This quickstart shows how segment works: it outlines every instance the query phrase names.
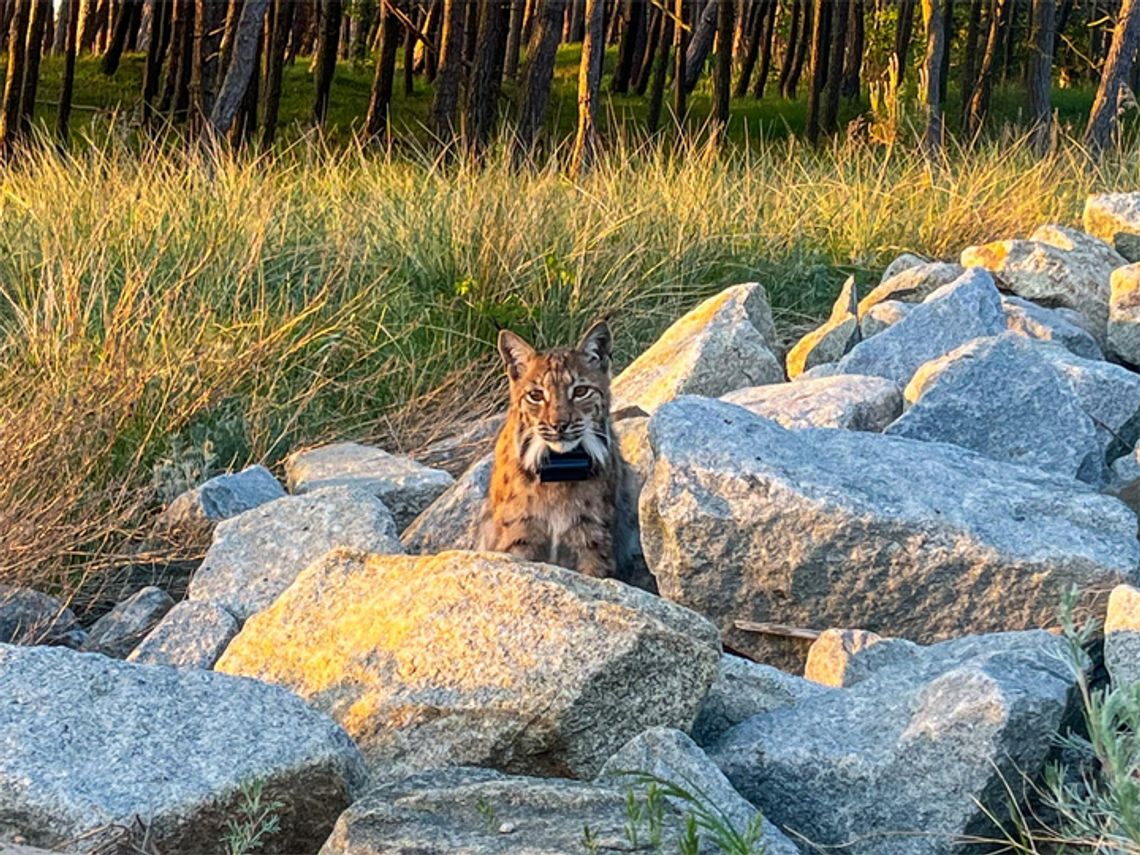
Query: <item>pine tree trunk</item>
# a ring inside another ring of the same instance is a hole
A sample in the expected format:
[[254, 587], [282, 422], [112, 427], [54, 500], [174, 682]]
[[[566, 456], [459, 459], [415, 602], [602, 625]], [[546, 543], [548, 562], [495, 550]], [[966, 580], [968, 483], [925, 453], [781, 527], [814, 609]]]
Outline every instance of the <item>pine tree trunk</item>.
[[943, 55], [947, 48], [944, 9], [941, 4], [947, 0], [922, 0], [922, 8], [927, 45], [924, 62], [925, 74], [923, 98], [926, 110], [926, 124], [924, 138], [924, 146], [928, 156], [932, 156], [941, 149], [943, 142], [943, 120], [941, 95], [942, 91], [941, 78], [943, 63]]
[[649, 12], [646, 30], [646, 42], [633, 86], [635, 93], [639, 96], [644, 96], [651, 80], [655, 57], [660, 46], [663, 11], [658, 5], [653, 4]]
[[898, 65], [899, 80], [904, 80], [906, 71], [913, 28], [914, 13], [917, 0], [900, 0], [899, 12], [896, 33], [895, 53]]
[[332, 83], [335, 74], [340, 32], [340, 25], [343, 12], [343, 0], [321, 0], [321, 15], [317, 43], [315, 87], [315, 98], [313, 112], [314, 123], [319, 126], [323, 126], [327, 115]]
[[602, 72], [603, 53], [605, 46], [604, 16], [605, 0], [586, 0], [584, 34], [578, 80], [578, 115], [577, 130], [571, 157], [570, 168], [570, 177], [578, 177], [590, 168], [595, 160], [598, 143], [598, 134], [596, 125], [597, 103]]
[[664, 98], [665, 82], [670, 59], [670, 52], [674, 39], [675, 22], [673, 16], [664, 11], [660, 18], [660, 31], [658, 51], [653, 66], [647, 115], [647, 130], [652, 134], [658, 130]]
[[119, 6], [109, 47], [102, 60], [101, 69], [104, 74], [110, 76], [117, 71], [133, 25], [137, 19], [141, 17], [142, 0], [121, 0]]
[[1120, 89], [1129, 75], [1140, 40], [1140, 0], [1123, 0], [1087, 127], [1084, 136], [1085, 144], [1096, 154], [1103, 152], [1109, 145], [1117, 114]]
[[988, 110], [992, 78], [997, 60], [1003, 14], [1002, 7], [1009, 0], [991, 0], [989, 12], [989, 30], [986, 46], [978, 76], [967, 106], [966, 123], [965, 129], [968, 137], [975, 138], [980, 131]]
[[646, 13], [646, 0], [624, 0], [623, 4], [622, 27], [617, 61], [611, 86], [611, 91], [621, 94], [628, 93], [634, 69], [634, 61], [638, 43], [643, 37]]
[[212, 110], [218, 83], [219, 55], [227, 20], [225, 0], [196, 0], [194, 19], [194, 43], [190, 84], [190, 99], [196, 122], [202, 124], [206, 122]]
[[460, 81], [463, 71], [463, 58], [465, 6], [464, 0], [444, 0], [444, 6], [439, 63], [435, 80], [431, 113], [431, 129], [443, 144], [448, 145], [454, 140], [456, 133], [455, 121], [458, 107]]
[[377, 137], [387, 126], [391, 105], [394, 81], [397, 51], [403, 36], [403, 29], [397, 16], [389, 5], [393, 0], [381, 0], [381, 28], [380, 39], [381, 45], [376, 65], [365, 126], [365, 133], [371, 138]]
[[823, 128], [826, 133], [833, 134], [838, 131], [838, 111], [844, 71], [844, 58], [847, 36], [847, 23], [849, 15], [849, 5], [847, 0], [839, 0], [832, 8], [830, 14], [831, 21], [828, 36], [828, 44], [830, 48], [827, 69], [826, 97], [824, 105]]
[[740, 40], [743, 53], [741, 68], [732, 94], [736, 97], [743, 97], [747, 92], [759, 54], [768, 5], [775, 0], [758, 0], [751, 7], [747, 15], [741, 15], [744, 20], [742, 24], [743, 33]]
[[827, 75], [828, 42], [831, 8], [831, 0], [815, 0], [813, 14], [811, 61], [811, 78], [808, 97], [805, 133], [807, 140], [813, 145], [818, 142], [820, 130], [820, 103], [823, 96]]
[[[704, 69], [705, 63], [712, 49], [717, 30], [718, 11], [721, 0], [708, 0], [692, 28], [691, 36], [687, 36], [687, 48], [685, 60], [685, 81], [686, 93], [692, 92]], [[696, 15], [697, 11], [694, 7], [688, 14]]]
[[796, 90], [804, 69], [811, 44], [814, 21], [814, 0], [803, 0], [800, 35], [796, 50], [791, 75], [788, 82], [787, 97], [793, 100], [796, 96]]
[[732, 58], [734, 15], [734, 0], [709, 0], [718, 4], [717, 23], [716, 63], [714, 74], [715, 119], [723, 129], [729, 122], [732, 69]]
[[504, 77], [513, 80], [517, 76], [521, 45], [525, 4], [525, 0], [510, 0], [510, 15], [506, 47], [506, 52], [504, 64]]
[[543, 124], [551, 86], [557, 50], [562, 31], [566, 0], [541, 0], [536, 16], [528, 51], [528, 59], [522, 74], [522, 95], [518, 122], [516, 152], [521, 156], [529, 156]]
[[61, 88], [60, 102], [57, 117], [57, 137], [61, 146], [67, 146], [70, 138], [70, 117], [74, 84], [77, 49], [79, 7], [79, 0], [63, 0], [61, 11], [66, 8], [66, 19], [61, 21], [60, 25], [65, 33], [64, 50], [65, 58], [64, 73]]
[[1016, 46], [1019, 5], [1018, 0], [1009, 0], [1006, 5], [1007, 22], [1003, 30], [1003, 40], [1002, 45], [1003, 55], [1001, 79], [1003, 83], [1008, 81], [1012, 75], [1015, 44]]
[[[64, 0], [60, 4], [56, 18], [52, 50], [52, 54], [63, 54], [67, 51], [66, 44], [67, 34], [71, 19], [75, 16], [72, 0]], [[0, 13], [0, 18], [4, 17]]]
[[404, 92], [405, 96], [409, 97], [414, 94], [415, 48], [417, 40], [416, 36], [423, 24], [422, 10], [418, 5], [414, 13], [409, 12], [408, 18], [416, 27], [403, 26], [403, 35], [404, 59], [403, 66]]
[[12, 157], [21, 135], [21, 100], [23, 92], [23, 85], [28, 28], [33, 0], [11, 0], [15, 5], [10, 25], [8, 41], [8, 52], [3, 100], [3, 109], [0, 115], [0, 152], [5, 158]]
[[779, 80], [779, 92], [781, 97], [788, 98], [788, 85], [794, 64], [796, 48], [800, 40], [801, 8], [804, 0], [791, 0], [791, 18], [789, 24], [789, 33], [785, 48]]
[[237, 24], [230, 57], [210, 118], [210, 125], [217, 138], [222, 139], [230, 132], [242, 103], [251, 78], [255, 71], [258, 44], [262, 31], [262, 21], [268, 0], [245, 0]]
[[962, 70], [960, 76], [961, 104], [961, 113], [960, 126], [965, 128], [967, 120], [968, 106], [975, 87], [978, 64], [977, 59], [978, 46], [981, 28], [981, 15], [983, 0], [970, 0], [970, 5], [968, 23], [963, 55]]
[[171, 37], [171, 7], [166, 2], [156, 2], [152, 18], [152, 32], [148, 47], [145, 65], [143, 91], [143, 120], [146, 125], [152, 124], [157, 115], [154, 105], [154, 99], [158, 95], [161, 73]]
[[272, 20], [273, 25], [266, 65], [266, 85], [262, 131], [262, 144], [266, 149], [273, 144], [277, 129], [286, 49], [293, 23], [295, 4], [292, 0], [274, 0]]
[[1051, 128], [1051, 85], [1056, 9], [1054, 0], [1033, 0], [1032, 19], [1032, 32], [1033, 40], [1029, 65], [1029, 81], [1030, 111], [1033, 128], [1034, 147], [1040, 153], [1046, 152], [1050, 144]]
[[28, 43], [25, 54], [25, 70], [21, 100], [21, 115], [20, 119], [22, 132], [27, 136], [31, 133], [35, 104], [38, 88], [40, 67], [44, 41], [44, 31], [47, 19], [52, 13], [52, 0], [33, 0], [29, 28]]
[[842, 82], [842, 96], [852, 99], [857, 99], [860, 93], [863, 56], [865, 48], [865, 0], [850, 0], [849, 9], [847, 49]]
[[487, 147], [497, 122], [503, 57], [509, 13], [508, 0], [479, 0], [479, 27], [475, 57], [471, 69], [466, 109], [466, 127], [469, 148], [478, 155]]
[[677, 21], [674, 31], [674, 94], [673, 107], [676, 120], [683, 124], [686, 111], [686, 103], [688, 91], [687, 83], [687, 57], [689, 45], [687, 27], [691, 25], [691, 16], [685, 15], [689, 4], [682, 0], [674, 0], [674, 9]]
[[424, 58], [424, 70], [425, 76], [429, 83], [434, 83], [438, 72], [438, 65], [441, 40], [441, 27], [443, 7], [443, 0], [431, 0], [427, 20], [426, 32], [428, 43], [425, 47]]
[[263, 25], [258, 32], [252, 73], [249, 80], [230, 134], [231, 143], [236, 146], [242, 146], [251, 139], [256, 132], [258, 115], [260, 71], [264, 49], [265, 32]]

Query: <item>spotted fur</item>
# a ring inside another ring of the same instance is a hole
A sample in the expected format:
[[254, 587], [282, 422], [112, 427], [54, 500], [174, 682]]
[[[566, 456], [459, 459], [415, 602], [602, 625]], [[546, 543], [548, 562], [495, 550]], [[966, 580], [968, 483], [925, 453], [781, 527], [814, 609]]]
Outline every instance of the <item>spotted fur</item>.
[[[502, 331], [498, 344], [510, 383], [510, 404], [506, 421], [497, 439], [490, 486], [481, 529], [481, 549], [508, 553], [530, 560], [555, 563], [594, 577], [616, 577], [619, 564], [614, 553], [629, 553], [636, 532], [629, 531], [631, 476], [614, 436], [610, 414], [610, 369], [612, 338], [606, 322], [595, 323], [575, 349], [559, 348], [540, 353], [514, 333]], [[580, 447], [592, 460], [591, 478], [582, 481], [542, 483], [538, 473], [549, 452], [565, 453]]]

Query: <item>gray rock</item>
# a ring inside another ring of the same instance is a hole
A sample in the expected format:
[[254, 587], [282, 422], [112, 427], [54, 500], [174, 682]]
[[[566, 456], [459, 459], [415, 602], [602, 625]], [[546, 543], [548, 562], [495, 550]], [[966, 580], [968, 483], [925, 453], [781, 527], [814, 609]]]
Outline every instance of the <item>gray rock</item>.
[[1018, 799], [1044, 769], [1076, 678], [1063, 660], [1064, 641], [1042, 631], [957, 640], [930, 648], [909, 665], [884, 671], [855, 686], [758, 716], [732, 729], [710, 754], [736, 789], [786, 831], [800, 833], [820, 847], [838, 846], [857, 855], [933, 855], [967, 851], [970, 837], [995, 835], [985, 811], [1001, 816], [1008, 807], [1009, 787]]
[[211, 669], [240, 627], [238, 621], [227, 611], [211, 602], [186, 600], [176, 604], [127, 657], [128, 661], [146, 664], [188, 668]]
[[[766, 855], [798, 855], [799, 849], [771, 823], [761, 817], [756, 808], [736, 792], [720, 770], [688, 736], [676, 729], [652, 728], [633, 738], [608, 760], [595, 780], [596, 784], [624, 789], [636, 789], [644, 784], [644, 775], [669, 783], [686, 792], [697, 796], [705, 807], [709, 808], [742, 836], [760, 822], [761, 836], [757, 842]], [[666, 796], [666, 800], [682, 815], [692, 806], [682, 798]]]
[[1078, 397], [1036, 346], [1014, 332], [993, 338], [977, 339], [921, 367], [908, 386], [906, 396], [913, 403], [902, 416], [884, 430], [887, 434], [931, 442], [947, 442], [982, 453], [997, 460], [1031, 466], [1092, 484], [1102, 484], [1105, 474], [1104, 453], [1094, 423], [1086, 413]]
[[878, 671], [910, 663], [923, 649], [906, 639], [884, 638], [875, 633], [863, 630], [832, 628], [824, 631], [812, 644], [808, 652], [805, 668], [805, 678], [825, 686], [836, 687], [849, 687], [865, 680]]
[[1135, 449], [1132, 453], [1121, 457], [1113, 461], [1111, 465], [1112, 479], [1114, 483], [1119, 484], [1135, 481], [1140, 478], [1140, 449]]
[[658, 340], [615, 379], [612, 387], [613, 409], [617, 411], [629, 406], [638, 406], [650, 414], [664, 403], [681, 394], [719, 395], [747, 386], [781, 382], [785, 379], [782, 365], [773, 351], [777, 339], [766, 292], [758, 282], [731, 287], [706, 300], [673, 324]]
[[952, 283], [933, 292], [921, 305], [917, 306], [902, 320], [871, 338], [860, 343], [837, 364], [838, 373], [875, 375], [893, 380], [901, 386], [906, 384], [914, 373], [923, 363], [936, 358], [975, 338], [996, 335], [1005, 329], [1005, 319], [1000, 297], [989, 274], [977, 269], [967, 272]]
[[1085, 231], [1057, 224], [1048, 224], [1038, 227], [1030, 236], [1030, 240], [1048, 244], [1093, 260], [1099, 267], [1115, 268], [1126, 264], [1127, 260], [1106, 242]]
[[939, 289], [959, 279], [965, 271], [962, 266], [954, 263], [936, 262], [924, 262], [899, 270], [888, 278], [884, 273], [884, 278], [879, 285], [859, 301], [858, 311], [860, 318], [864, 317], [872, 307], [888, 300], [902, 301], [908, 303], [914, 303], [922, 301]]
[[468, 470], [413, 521], [403, 532], [400, 539], [405, 550], [410, 554], [430, 554], [452, 549], [475, 549], [478, 543], [481, 517], [489, 486], [494, 456], [488, 454], [472, 464]]
[[168, 593], [154, 586], [147, 586], [116, 606], [92, 625], [84, 649], [119, 659], [125, 658], [131, 651], [154, 627], [175, 604]]
[[218, 524], [211, 547], [191, 581], [187, 598], [214, 602], [242, 621], [270, 604], [304, 568], [332, 549], [343, 547], [390, 553], [402, 553], [391, 514], [383, 503], [371, 495], [349, 487], [330, 487], [301, 496], [286, 496]]
[[87, 634], [80, 626], [73, 612], [54, 597], [28, 588], [0, 585], [0, 643], [28, 645], [47, 644], [78, 648], [86, 642]]
[[1113, 269], [1099, 253], [1079, 250], [1068, 251], [1039, 241], [1006, 240], [965, 248], [961, 257], [963, 265], [982, 267], [992, 272], [1003, 288], [1023, 298], [1052, 306], [1065, 306], [1079, 311], [1091, 324], [1099, 344], [1103, 342], [1108, 315], [1109, 278]]
[[[158, 850], [186, 855], [214, 855], [223, 848], [227, 822], [237, 815], [243, 784], [263, 780], [265, 797], [280, 801], [280, 831], [268, 840], [264, 852], [291, 853], [315, 850], [364, 782], [359, 753], [341, 728], [280, 688], [208, 672], [135, 665], [58, 648], [0, 647], [0, 826], [14, 827], [30, 844], [52, 847], [112, 823], [130, 823], [137, 814], [150, 826], [150, 841]], [[84, 843], [97, 847], [97, 838]]]
[[819, 428], [836, 428], [867, 431], [880, 431], [902, 412], [902, 393], [897, 383], [880, 377], [848, 375], [836, 375], [831, 377], [742, 389], [722, 397], [723, 401], [740, 406], [758, 415], [774, 420], [788, 429]]
[[505, 415], [501, 413], [476, 420], [458, 433], [430, 443], [414, 455], [417, 462], [435, 469], [441, 469], [458, 478], [471, 467], [475, 461], [490, 453], [493, 449], [496, 438], [505, 421]]
[[928, 259], [912, 253], [904, 252], [898, 256], [886, 267], [881, 275], [880, 284], [884, 283], [898, 274], [904, 271], [929, 263]]
[[899, 300], [886, 300], [870, 307], [860, 319], [861, 332], [864, 339], [874, 336], [897, 323], [907, 316], [913, 308], [914, 304], [903, 302]]
[[377, 497], [391, 512], [399, 532], [405, 528], [453, 483], [454, 479], [445, 471], [427, 467], [407, 457], [389, 454], [381, 449], [350, 442], [343, 442], [297, 452], [286, 457], [285, 466], [289, 490], [295, 494], [304, 494], [331, 487], [349, 487]]
[[842, 373], [837, 367], [836, 363], [825, 363], [814, 367], [805, 371], [796, 377], [792, 378], [790, 382], [796, 383], [836, 376]]
[[254, 465], [236, 473], [229, 473], [216, 476], [175, 498], [157, 521], [162, 528], [191, 531], [207, 530], [216, 523], [284, 496], [285, 490], [268, 469], [260, 465]]
[[700, 612], [720, 626], [726, 645], [768, 663], [802, 667], [802, 659], [786, 659], [786, 644], [735, 629], [734, 620], [771, 621], [799, 626], [856, 625], [926, 643], [970, 631], [1016, 629], [1051, 624], [1061, 595], [1072, 583], [1089, 592], [1134, 579], [1140, 559], [1135, 516], [1120, 502], [1079, 483], [1025, 467], [1008, 465], [954, 446], [869, 433], [827, 430], [790, 431], [735, 406], [688, 396], [662, 408], [649, 425], [656, 466], [641, 496], [642, 544], [663, 596]]
[[1132, 365], [1140, 365], [1140, 264], [1133, 264], [1118, 268], [1113, 271], [1110, 281], [1110, 298], [1108, 328], [1108, 347], [1115, 356]]
[[693, 740], [703, 748], [712, 745], [731, 727], [758, 714], [789, 705], [828, 690], [821, 686], [773, 667], [757, 663], [727, 653], [722, 655], [716, 678], [703, 701], [692, 731]]
[[[573, 780], [509, 776], [484, 768], [455, 768], [430, 771], [376, 786], [342, 815], [320, 855], [540, 855], [584, 855], [592, 851], [599, 853], [649, 851], [652, 834], [645, 818], [636, 825], [637, 846], [627, 830], [627, 791]], [[666, 802], [661, 804], [660, 853], [678, 853], [685, 822], [683, 815]], [[700, 855], [721, 851], [702, 841]]]
[[1092, 193], [1086, 200], [1083, 215], [1083, 223], [1085, 231], [1110, 245], [1125, 259], [1130, 262], [1140, 261], [1140, 193]]
[[341, 549], [308, 568], [272, 606], [249, 620], [215, 667], [219, 670], [283, 685], [342, 723], [359, 743], [372, 769], [394, 774], [447, 765], [481, 765], [517, 772], [592, 777], [615, 749], [646, 726], [665, 725], [688, 730], [716, 671], [720, 644], [715, 628], [700, 616], [614, 580], [598, 581], [552, 565], [532, 564], [494, 553], [452, 552], [423, 557], [366, 555]]
[[845, 282], [836, 300], [829, 318], [824, 324], [803, 336], [788, 352], [785, 360], [788, 377], [793, 380], [805, 371], [821, 365], [836, 362], [858, 342], [860, 333], [856, 314], [855, 279], [851, 275]]
[[614, 426], [622, 456], [632, 470], [636, 478], [638, 493], [652, 469], [653, 463], [652, 452], [648, 437], [649, 417], [634, 417], [617, 422]]
[[1104, 355], [1094, 337], [1081, 326], [1075, 323], [1059, 311], [1042, 307], [1030, 301], [1007, 295], [1002, 298], [1008, 329], [1028, 338], [1052, 343], [1061, 346], [1078, 356], [1090, 359], [1103, 359]]
[[1140, 682], [1140, 591], [1129, 585], [1119, 585], [1113, 589], [1109, 597], [1104, 625], [1104, 660], [1115, 687], [1119, 687]]

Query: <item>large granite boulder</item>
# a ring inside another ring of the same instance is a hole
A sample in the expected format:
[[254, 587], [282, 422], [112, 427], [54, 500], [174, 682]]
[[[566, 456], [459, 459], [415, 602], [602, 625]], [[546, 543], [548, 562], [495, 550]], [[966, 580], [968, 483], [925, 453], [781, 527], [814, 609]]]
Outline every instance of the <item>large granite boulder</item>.
[[1092, 484], [1102, 484], [1107, 473], [1104, 455], [1095, 424], [1083, 408], [1080, 399], [1035, 345], [1014, 332], [995, 337], [975, 340], [921, 367], [907, 388], [907, 400], [913, 402], [906, 412], [886, 428], [886, 434], [926, 441], [952, 443], [1002, 461], [1027, 465]]
[[[718, 768], [688, 735], [674, 729], [657, 727], [645, 731], [632, 739], [608, 760], [594, 783], [635, 791], [643, 787], [650, 776], [659, 786], [664, 782], [699, 799], [700, 806], [742, 835], [756, 833], [756, 849], [768, 855], [798, 855], [798, 848], [734, 789]], [[667, 795], [664, 800], [682, 814], [693, 807], [692, 802], [681, 796]]]
[[494, 553], [454, 552], [422, 557], [370, 555], [341, 549], [309, 567], [271, 607], [250, 619], [215, 668], [285, 686], [343, 724], [357, 741], [374, 770], [409, 772], [444, 765], [483, 765], [521, 773], [591, 777], [616, 748], [644, 728], [659, 724], [689, 730], [718, 666], [719, 640], [714, 626], [692, 612], [615, 581], [598, 581], [552, 565], [532, 564]]
[[1000, 296], [989, 274], [979, 268], [967, 272], [951, 283], [936, 290], [901, 320], [857, 345], [837, 364], [835, 373], [872, 375], [886, 378], [904, 386], [921, 364], [938, 357], [975, 338], [996, 335], [1005, 329], [1006, 324]]
[[413, 456], [417, 462], [434, 469], [441, 469], [458, 478], [477, 460], [491, 452], [498, 434], [505, 421], [505, 414], [501, 413], [468, 422], [466, 427], [453, 434], [430, 442]]
[[870, 307], [860, 318], [861, 335], [865, 339], [874, 336], [900, 321], [910, 313], [915, 304], [898, 300], [885, 300]]
[[0, 644], [38, 645], [61, 645], [74, 648], [80, 647], [86, 642], [87, 634], [80, 625], [74, 613], [56, 598], [30, 588], [5, 585], [0, 585]]
[[132, 650], [155, 626], [174, 605], [174, 601], [167, 592], [155, 586], [147, 586], [117, 605], [109, 612], [100, 618], [91, 626], [84, 649], [116, 658], [125, 658]]
[[344, 547], [384, 553], [402, 553], [392, 515], [380, 500], [356, 488], [329, 487], [301, 496], [286, 496], [218, 524], [212, 544], [189, 586], [188, 599], [214, 602], [242, 621], [272, 602], [304, 568], [332, 549]]
[[1084, 485], [1026, 467], [1002, 463], [958, 447], [869, 433], [828, 430], [789, 431], [736, 406], [688, 396], [662, 408], [649, 425], [656, 466], [641, 496], [642, 544], [663, 596], [708, 616], [720, 627], [727, 645], [764, 661], [799, 666], [785, 641], [736, 629], [735, 620], [770, 621], [798, 626], [859, 626], [882, 634], [929, 642], [971, 631], [1017, 629], [1052, 624], [1061, 593], [1074, 584], [1090, 592], [1135, 579], [1140, 556], [1135, 517], [1123, 504]]
[[410, 554], [430, 554], [455, 549], [474, 549], [478, 546], [482, 513], [488, 492], [494, 456], [488, 454], [475, 462], [404, 530], [400, 538], [403, 548]]
[[1085, 231], [1110, 245], [1128, 262], [1140, 262], [1140, 193], [1134, 192], [1090, 194], [1086, 200], [1083, 215], [1083, 224]]
[[[658, 800], [655, 810], [648, 809], [644, 786], [636, 790], [562, 779], [509, 776], [490, 769], [463, 767], [428, 771], [399, 780], [380, 783], [343, 814], [319, 855], [556, 855], [643, 851], [678, 852], [685, 834], [686, 816], [664, 800]], [[703, 855], [724, 852], [704, 840], [695, 851]], [[629, 808], [631, 796], [639, 816], [632, 818]]]
[[808, 653], [804, 671], [805, 679], [829, 687], [849, 687], [865, 680], [877, 671], [909, 662], [921, 652], [922, 648], [904, 639], [885, 638], [875, 633], [864, 630], [847, 628], [832, 628], [822, 632], [812, 643]]
[[777, 340], [766, 292], [758, 282], [732, 286], [706, 300], [669, 327], [661, 337], [614, 380], [612, 389], [614, 411], [637, 405], [650, 414], [666, 402], [681, 394], [719, 395], [748, 386], [782, 382], [785, 378], [783, 368], [773, 349]]
[[728, 732], [710, 754], [736, 788], [787, 833], [800, 834], [820, 847], [837, 847], [857, 855], [936, 855], [969, 851], [969, 840], [995, 835], [987, 815], [1004, 815], [1010, 797], [1022, 798], [1045, 767], [1064, 717], [1076, 676], [1063, 660], [1065, 641], [1041, 630], [956, 640], [927, 649], [909, 664], [881, 671], [853, 688], [838, 690], [754, 717]]
[[1104, 660], [1115, 686], [1119, 687], [1140, 682], [1140, 590], [1130, 585], [1120, 585], [1113, 589], [1109, 597], [1104, 625]]
[[852, 275], [845, 282], [835, 302], [830, 316], [824, 324], [804, 335], [788, 352], [786, 358], [787, 376], [794, 379], [806, 371], [821, 365], [838, 361], [860, 338], [860, 330], [856, 313], [857, 307], [855, 279]]
[[[265, 799], [278, 801], [279, 829], [260, 851], [278, 853], [314, 852], [363, 785], [364, 771], [359, 753], [342, 729], [281, 688], [204, 671], [133, 665], [102, 656], [54, 648], [0, 647], [0, 833], [11, 828], [33, 845], [52, 847], [113, 824], [130, 824], [137, 815], [149, 829], [149, 839], [160, 851], [190, 855], [214, 855], [223, 850], [228, 822], [238, 815], [245, 787], [261, 781]], [[97, 836], [84, 844], [95, 848]]]
[[1030, 236], [1029, 240], [1047, 244], [1076, 254], [1084, 260], [1088, 260], [1099, 267], [1112, 269], [1126, 264], [1127, 260], [1105, 241], [1082, 230], [1057, 224], [1044, 224], [1036, 229]]
[[1107, 337], [1109, 350], [1120, 359], [1132, 365], [1140, 365], [1140, 264], [1131, 264], [1114, 270], [1110, 282], [1110, 296], [1108, 330]]
[[175, 605], [143, 640], [127, 656], [128, 661], [146, 664], [208, 669], [212, 667], [240, 628], [238, 621], [226, 610], [208, 601], [185, 600]]
[[285, 467], [289, 490], [295, 494], [304, 494], [332, 487], [344, 487], [356, 489], [380, 499], [393, 515], [398, 531], [402, 531], [445, 490], [452, 485], [454, 479], [446, 471], [429, 468], [405, 456], [393, 455], [378, 448], [350, 442], [343, 442], [295, 452], [286, 458]]
[[874, 307], [886, 301], [901, 301], [907, 303], [915, 303], [923, 301], [937, 290], [961, 277], [965, 271], [962, 266], [954, 263], [920, 261], [920, 263], [902, 267], [893, 265], [886, 270], [880, 283], [859, 301], [858, 313], [861, 320]]
[[1078, 356], [1090, 359], [1103, 359], [1104, 355], [1092, 334], [1060, 310], [1047, 308], [1015, 296], [1003, 295], [1002, 302], [1008, 329], [1027, 338], [1055, 344], [1063, 347]]
[[901, 388], [891, 380], [874, 376], [836, 375], [831, 377], [802, 380], [796, 383], [774, 384], [738, 390], [722, 397], [723, 401], [740, 406], [756, 414], [773, 420], [790, 429], [813, 428], [837, 428], [868, 431], [880, 431], [902, 413], [903, 402]]
[[286, 491], [268, 469], [260, 465], [254, 465], [236, 473], [227, 473], [210, 478], [197, 487], [183, 493], [174, 499], [159, 518], [159, 526], [163, 528], [193, 534], [209, 531], [216, 523], [284, 496]]

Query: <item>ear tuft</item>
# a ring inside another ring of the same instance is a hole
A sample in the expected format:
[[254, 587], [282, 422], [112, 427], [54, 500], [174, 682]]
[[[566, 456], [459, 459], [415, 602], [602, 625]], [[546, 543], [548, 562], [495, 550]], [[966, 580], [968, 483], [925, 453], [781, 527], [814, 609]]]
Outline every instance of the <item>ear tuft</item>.
[[584, 356], [597, 368], [608, 372], [612, 353], [612, 336], [608, 324], [605, 320], [600, 320], [592, 325], [580, 341], [577, 350]]
[[513, 382], [521, 377], [526, 364], [536, 353], [535, 349], [521, 337], [508, 330], [501, 330], [498, 339], [498, 348], [504, 363], [508, 376]]

